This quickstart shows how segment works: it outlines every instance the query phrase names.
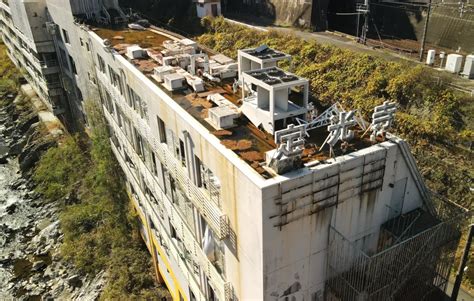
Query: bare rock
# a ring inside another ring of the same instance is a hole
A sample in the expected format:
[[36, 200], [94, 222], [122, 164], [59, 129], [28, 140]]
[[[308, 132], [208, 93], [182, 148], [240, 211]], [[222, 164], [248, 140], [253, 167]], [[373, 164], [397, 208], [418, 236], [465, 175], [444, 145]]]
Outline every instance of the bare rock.
[[68, 284], [73, 287], [75, 288], [80, 287], [82, 286], [82, 282], [81, 278], [77, 275], [73, 275], [68, 278], [67, 279]]

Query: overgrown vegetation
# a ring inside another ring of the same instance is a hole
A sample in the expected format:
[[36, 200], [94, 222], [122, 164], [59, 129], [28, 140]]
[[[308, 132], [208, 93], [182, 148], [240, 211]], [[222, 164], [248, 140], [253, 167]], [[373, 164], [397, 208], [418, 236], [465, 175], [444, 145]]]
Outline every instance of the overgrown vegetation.
[[[429, 187], [434, 191], [466, 207], [473, 209], [473, 194], [470, 190], [473, 186], [474, 167], [471, 146], [474, 135], [474, 126], [473, 122], [474, 110], [473, 98], [453, 91], [448, 84], [450, 79], [442, 77], [433, 70], [406, 62], [394, 62], [311, 41], [305, 41], [300, 38], [275, 32], [260, 32], [249, 28], [228, 23], [222, 18], [207, 18], [202, 21], [207, 33], [202, 35], [198, 39], [200, 43], [228, 56], [236, 58], [237, 50], [264, 44], [293, 55], [292, 65], [287, 64], [282, 67], [309, 79], [312, 93], [316, 101], [326, 107], [337, 101], [349, 109], [358, 109], [368, 121], [374, 107], [388, 100], [399, 103], [400, 109], [396, 117], [394, 132], [408, 141], [411, 146], [419, 167]], [[472, 287], [474, 284], [474, 269], [470, 268], [466, 277]]]
[[3, 42], [0, 42], [0, 94], [3, 95], [9, 93], [17, 92], [18, 84], [20, 75], [18, 71], [15, 66], [9, 58], [7, 54], [7, 49]]
[[[438, 80], [432, 70], [421, 66], [414, 66], [408, 63], [393, 62], [343, 49], [275, 32], [261, 32], [226, 22], [223, 18], [206, 18], [201, 22], [208, 32], [198, 38], [199, 42], [221, 53], [235, 58], [238, 49], [247, 48], [265, 44], [294, 56], [290, 66], [287, 62], [283, 67], [309, 79], [312, 93], [316, 101], [324, 106], [328, 106], [337, 101], [347, 108], [358, 109], [369, 121], [374, 107], [387, 100], [399, 102], [401, 108], [396, 117], [395, 132], [410, 142], [426, 179], [430, 185], [443, 195], [468, 207], [472, 207], [472, 194], [469, 190], [472, 185], [473, 174], [472, 155], [465, 145], [469, 145], [473, 138], [472, 111], [469, 115], [464, 109], [473, 99], [450, 89], [447, 84], [449, 80], [445, 78]], [[456, 187], [448, 187], [449, 183], [456, 183]]]
[[100, 298], [104, 300], [155, 300], [163, 297], [168, 298], [167, 290], [155, 284], [150, 256], [143, 244], [132, 211], [128, 206], [128, 197], [124, 189], [119, 168], [110, 147], [107, 128], [99, 107], [94, 102], [90, 101], [85, 104], [91, 127], [90, 141], [77, 136], [65, 138], [57, 147], [49, 149], [42, 157], [35, 170], [34, 177], [38, 191], [51, 201], [58, 202], [61, 207], [60, 222], [64, 237], [62, 252], [64, 259], [72, 261], [80, 273], [93, 275], [102, 270], [106, 270], [108, 275], [106, 287]]

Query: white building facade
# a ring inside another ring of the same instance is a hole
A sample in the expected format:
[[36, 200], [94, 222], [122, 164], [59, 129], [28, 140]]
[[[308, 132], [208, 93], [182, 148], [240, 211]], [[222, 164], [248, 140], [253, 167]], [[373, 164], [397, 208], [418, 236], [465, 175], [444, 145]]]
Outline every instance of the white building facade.
[[49, 109], [57, 114], [61, 114], [65, 112], [64, 94], [61, 81], [59, 63], [54, 44], [46, 26], [47, 18], [45, 1], [29, 1], [25, 2], [15, 1], [0, 1], [1, 12], [0, 16], [3, 39], [8, 50], [8, 54], [11, 59], [17, 66], [25, 71], [24, 73], [33, 88]]
[[[101, 27], [98, 17], [101, 9], [119, 10], [116, 1], [91, 1], [47, 0], [42, 3], [47, 9], [49, 26], [54, 29], [48, 41], [53, 42], [61, 62], [61, 72], [68, 82], [62, 85], [73, 100], [72, 115], [83, 114], [81, 99], [100, 99], [110, 128], [112, 148], [125, 174], [129, 194], [142, 224], [142, 236], [154, 260], [158, 280], [164, 282], [176, 300], [346, 300], [338, 286], [328, 286], [332, 235], [336, 232], [368, 256], [381, 251], [381, 233], [387, 222], [415, 211], [431, 213], [430, 198], [405, 143], [396, 137], [332, 158], [314, 160], [282, 174], [275, 173], [261, 161], [250, 164], [244, 152], [237, 152], [227, 146], [212, 127], [190, 110], [199, 93], [188, 93], [189, 87], [177, 92], [169, 92], [142, 68], [141, 61], [128, 59], [105, 33], [82, 23], [78, 19], [93, 19], [94, 26]], [[226, 62], [212, 69], [213, 63], [190, 56], [193, 63], [182, 70], [173, 66], [187, 80], [201, 73], [208, 84], [214, 88], [217, 76], [234, 71], [232, 62]], [[248, 126], [262, 135], [271, 135], [292, 120], [287, 107], [282, 105], [277, 113], [286, 117], [280, 124], [270, 117], [268, 127]], [[296, 77], [295, 85], [303, 86], [304, 105], [292, 104], [292, 109], [300, 115], [306, 115], [308, 83]], [[243, 76], [252, 83], [242, 97], [244, 102], [265, 90], [253, 87], [260, 82], [252, 79], [252, 72]], [[179, 43], [183, 37], [152, 27], [147, 34]], [[5, 15], [14, 6], [2, 4], [4, 41], [11, 46]], [[251, 117], [258, 120], [258, 110], [268, 110], [260, 104]], [[202, 71], [194, 72], [190, 66], [206, 65]], [[98, 7], [97, 14], [90, 14], [90, 7]], [[109, 22], [117, 14], [110, 11]], [[360, 300], [373, 300], [360, 294]], [[231, 92], [220, 92], [232, 99]], [[233, 83], [221, 87], [228, 91]], [[347, 261], [347, 270], [355, 262]], [[294, 76], [285, 72], [286, 79]], [[282, 92], [276, 93], [281, 101]], [[268, 86], [271, 92], [278, 89]], [[292, 93], [288, 87], [284, 93]]]
[[219, 0], [193, 0], [196, 4], [197, 15], [199, 18], [203, 18], [208, 16], [211, 17], [216, 17], [221, 15], [222, 14], [221, 9], [221, 1]]

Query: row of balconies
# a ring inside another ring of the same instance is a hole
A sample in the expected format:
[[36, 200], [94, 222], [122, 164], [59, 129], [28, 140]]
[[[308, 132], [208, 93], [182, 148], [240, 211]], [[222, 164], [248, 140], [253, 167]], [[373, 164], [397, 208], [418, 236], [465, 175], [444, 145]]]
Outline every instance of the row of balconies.
[[[46, 60], [40, 60], [34, 55], [29, 50], [26, 42], [21, 39], [25, 37], [23, 37], [21, 32], [19, 32], [10, 20], [6, 18], [0, 13], [0, 19], [3, 23], [9, 27], [10, 31], [6, 28], [2, 31], [11, 39], [20, 50], [36, 68], [40, 72], [44, 74], [50, 74], [59, 72], [59, 64], [58, 60], [54, 59]], [[10, 34], [11, 30], [14, 34]]]
[[[11, 44], [5, 43], [5, 44], [9, 50], [8, 54], [10, 58], [15, 64], [19, 68], [23, 68], [26, 72], [24, 74], [29, 83], [34, 89], [38, 95], [44, 102], [48, 106], [50, 110], [53, 110], [55, 114], [60, 114], [64, 112], [64, 109], [61, 107], [55, 107], [57, 104], [52, 105], [50, 96], [60, 95], [62, 94], [61, 83], [57, 81], [46, 82], [44, 78], [37, 75], [35, 71], [26, 63], [24, 58]], [[47, 88], [48, 94], [43, 93]]]
[[[108, 112], [105, 112], [108, 121], [121, 144], [134, 164], [126, 164], [121, 154], [112, 143], [114, 151], [120, 162], [121, 166], [129, 179], [134, 182], [134, 189], [140, 194], [139, 198], [146, 200], [146, 205], [141, 205], [156, 224], [162, 224], [164, 217], [162, 211], [166, 212], [170, 222], [176, 230], [177, 238], [170, 238], [169, 233], [163, 233], [164, 226], [158, 229], [154, 229], [154, 233], [163, 248], [167, 250], [167, 254], [171, 255], [187, 279], [191, 287], [198, 289], [202, 292], [199, 285], [199, 273], [196, 274], [196, 267], [200, 267], [208, 278], [211, 286], [220, 297], [219, 300], [229, 300], [226, 296], [231, 284], [224, 281], [222, 276], [208, 259], [198, 242], [195, 240], [193, 232], [187, 227], [185, 221], [179, 212], [161, 189], [153, 175], [148, 169], [145, 164], [135, 152], [132, 146], [121, 130]], [[156, 203], [151, 200], [142, 191], [140, 187], [138, 177], [139, 173], [146, 178], [148, 188], [152, 190]]]
[[199, 211], [212, 229], [219, 239], [225, 239], [229, 234], [230, 230], [227, 216], [222, 213], [218, 205], [212, 200], [212, 196], [206, 189], [196, 186], [192, 180], [188, 176], [185, 167], [181, 163], [168, 149], [166, 145], [162, 143], [152, 134], [145, 120], [142, 119], [137, 112], [130, 108], [119, 91], [108, 82], [108, 78], [97, 69], [99, 79], [123, 112], [132, 122], [140, 133], [148, 142], [153, 148], [159, 159], [173, 178], [174, 178], [182, 191]]
[[17, 66], [27, 71], [30, 77], [31, 81], [30, 83], [36, 87], [40, 95], [44, 100], [49, 101], [49, 95], [54, 96], [62, 94], [62, 84], [59, 77], [55, 80], [48, 80], [45, 76], [56, 73], [60, 70], [56, 67], [50, 68], [48, 67], [49, 72], [45, 74], [39, 72], [37, 68], [34, 68], [32, 62], [38, 64], [48, 64], [51, 66], [55, 64], [57, 65], [57, 60], [54, 64], [51, 60], [46, 62], [42, 62], [22, 48], [21, 45], [16, 37], [12, 37], [8, 32], [4, 31], [3, 33], [5, 37], [8, 37], [8, 40], [16, 43], [10, 43], [6, 40], [5, 43], [9, 50], [14, 55], [19, 66]]
[[0, 9], [4, 10], [5, 11], [10, 15], [11, 15], [11, 10], [8, 3], [8, 0], [4, 0], [0, 1]]

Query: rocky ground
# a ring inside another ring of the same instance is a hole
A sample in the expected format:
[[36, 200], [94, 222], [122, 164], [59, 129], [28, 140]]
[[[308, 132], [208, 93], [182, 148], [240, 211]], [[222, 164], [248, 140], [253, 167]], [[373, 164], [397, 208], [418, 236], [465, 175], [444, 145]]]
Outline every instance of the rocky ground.
[[32, 110], [24, 96], [6, 95], [8, 105], [0, 107], [0, 291], [0, 300], [97, 300], [105, 281], [104, 272], [92, 277], [82, 277], [76, 273], [73, 266], [61, 259], [60, 250], [63, 237], [59, 222], [59, 204], [44, 201], [41, 196], [34, 192], [34, 184], [30, 179], [32, 168], [40, 157], [42, 152], [56, 143], [57, 139], [41, 126], [36, 113]]

